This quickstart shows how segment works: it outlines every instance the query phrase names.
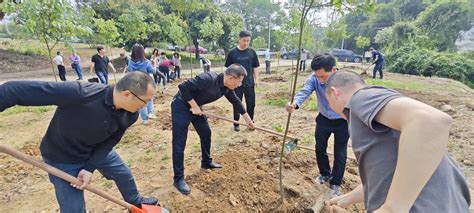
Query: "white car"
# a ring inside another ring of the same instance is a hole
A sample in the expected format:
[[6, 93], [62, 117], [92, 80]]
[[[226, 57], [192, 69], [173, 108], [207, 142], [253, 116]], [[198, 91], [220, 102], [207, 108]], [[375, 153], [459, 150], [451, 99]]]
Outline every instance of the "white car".
[[[259, 56], [264, 56], [264, 55], [267, 50], [267, 48], [259, 48], [255, 50], [258, 57]], [[270, 54], [272, 54], [271, 51]]]

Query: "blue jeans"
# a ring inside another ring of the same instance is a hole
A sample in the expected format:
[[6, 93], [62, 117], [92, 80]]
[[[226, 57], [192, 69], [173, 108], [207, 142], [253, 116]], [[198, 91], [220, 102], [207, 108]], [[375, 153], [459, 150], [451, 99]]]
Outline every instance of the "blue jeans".
[[139, 111], [140, 116], [143, 121], [147, 121], [148, 119], [148, 114], [154, 113], [153, 112], [154, 108], [153, 106], [154, 96], [147, 104], [146, 106], [142, 107]]
[[82, 80], [83, 79], [82, 72], [80, 64], [74, 64], [74, 63], [71, 65], [74, 70], [75, 70], [78, 77], [78, 80]]
[[207, 117], [203, 116], [193, 115], [190, 110], [188, 103], [179, 98], [175, 97], [171, 104], [172, 118], [172, 156], [174, 175], [174, 182], [184, 178], [184, 154], [186, 143], [189, 123], [192, 123], [200, 138], [202, 157], [201, 163], [205, 165], [212, 162], [211, 153], [211, 130], [208, 124]]
[[99, 79], [102, 84], [106, 84], [107, 86], [108, 82], [108, 73], [106, 72], [98, 71], [100, 72], [96, 72], [96, 76], [97, 75]]
[[[117, 186], [124, 200], [132, 204], [136, 204], [140, 202], [140, 196], [135, 182], [130, 169], [125, 165], [119, 155], [113, 150], [104, 158], [104, 159], [98, 162], [93, 162], [101, 174], [109, 180], [113, 180]], [[50, 174], [49, 176], [50, 182], [55, 186], [56, 197], [59, 204], [61, 213], [84, 213], [86, 212], [84, 196], [84, 191], [73, 188], [68, 182]], [[68, 164], [59, 163], [51, 161], [43, 157], [43, 159], [46, 163], [63, 171], [77, 178], [77, 176], [84, 166], [85, 162], [82, 163]]]

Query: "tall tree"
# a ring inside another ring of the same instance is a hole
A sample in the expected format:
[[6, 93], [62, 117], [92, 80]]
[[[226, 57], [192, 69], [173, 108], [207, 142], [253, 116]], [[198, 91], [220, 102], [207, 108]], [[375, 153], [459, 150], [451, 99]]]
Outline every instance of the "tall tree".
[[223, 34], [218, 38], [217, 43], [219, 47], [223, 48], [226, 56], [230, 50], [235, 44], [237, 40], [238, 34], [243, 28], [244, 24], [243, 21], [240, 16], [234, 13], [228, 13], [230, 14], [226, 14], [221, 18], [223, 29]]
[[56, 74], [52, 58], [52, 52], [53, 50], [59, 42], [68, 40], [70, 38], [80, 34], [86, 34], [90, 32], [78, 23], [73, 9], [68, 0], [29, 0], [16, 3], [13, 1], [8, 1], [1, 3], [2, 12], [11, 13], [16, 13], [16, 23], [23, 25], [27, 33], [35, 37], [43, 43], [45, 44], [49, 56], [53, 74], [57, 82]]
[[453, 1], [442, 1], [431, 6], [421, 13], [416, 20], [417, 24], [426, 35], [434, 39], [436, 46], [439, 51], [444, 51], [446, 50], [455, 51], [455, 42], [460, 36], [462, 31], [466, 31], [470, 29], [474, 20], [474, 15], [472, 15], [473, 9], [471, 4], [464, 0], [455, 0]]
[[[260, 33], [268, 32], [269, 22], [273, 25], [271, 26], [282, 24], [285, 16], [284, 12], [281, 10], [281, 6], [277, 3], [273, 3], [273, 1], [269, 0], [248, 0], [244, 1], [238, 0], [230, 0], [222, 6], [223, 10], [227, 12], [232, 12], [239, 15], [244, 20], [245, 28], [251, 32], [255, 36]], [[272, 28], [270, 25], [270, 29]]]

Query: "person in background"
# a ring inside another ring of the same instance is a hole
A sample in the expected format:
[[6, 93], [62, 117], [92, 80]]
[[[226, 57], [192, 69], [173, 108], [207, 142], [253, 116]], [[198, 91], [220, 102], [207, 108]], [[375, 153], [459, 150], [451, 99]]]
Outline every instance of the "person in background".
[[[160, 56], [161, 54], [159, 65], [159, 71], [161, 71], [165, 77], [162, 79], [168, 83], [170, 82], [170, 68], [175, 65], [174, 64], [171, 60], [168, 59], [165, 52], [161, 52]], [[158, 81], [162, 80], [160, 76]]]
[[172, 62], [174, 63], [175, 67], [175, 72], [178, 79], [180, 79], [181, 67], [181, 57], [178, 52], [175, 52], [172, 58]]
[[77, 81], [78, 80], [83, 80], [82, 70], [81, 68], [80, 61], [80, 56], [76, 54], [76, 52], [77, 51], [73, 50], [72, 54], [69, 58], [69, 59], [71, 62], [71, 68], [75, 70], [78, 77]]
[[301, 72], [304, 72], [306, 67], [306, 61], [308, 58], [308, 52], [304, 49], [302, 47], [301, 51], [300, 60], [300, 67], [299, 67]]
[[[130, 72], [134, 72], [138, 71], [146, 73], [151, 77], [153, 77], [153, 75], [156, 71], [153, 67], [151, 63], [145, 56], [144, 48], [143, 46], [139, 44], [135, 44], [132, 48], [131, 60], [129, 62], [128, 67], [128, 71]], [[139, 111], [140, 116], [142, 120], [142, 124], [147, 125], [149, 119], [155, 119], [153, 102], [154, 102], [154, 97], [152, 97], [149, 102], [147, 102], [146, 106], [142, 107]]]
[[62, 54], [59, 50], [57, 53], [57, 54], [53, 60], [56, 65], [57, 65], [58, 71], [59, 76], [61, 81], [66, 81], [66, 71]]
[[104, 46], [99, 45], [97, 48], [98, 53], [94, 55], [91, 59], [92, 65], [91, 63], [90, 70], [91, 75], [94, 69], [97, 76], [102, 84], [108, 84], [108, 67], [112, 68], [113, 72], [116, 72], [116, 70], [111, 62], [107, 56], [105, 56], [106, 51]]
[[210, 70], [211, 65], [211, 61], [204, 57], [205, 56], [200, 56], [199, 60], [200, 62], [201, 67], [203, 72], [209, 72]]
[[[255, 99], [255, 88], [258, 84], [258, 72], [254, 69], [260, 66], [257, 54], [253, 49], [249, 47], [252, 35], [249, 31], [240, 31], [239, 36], [238, 45], [230, 51], [226, 59], [225, 66], [226, 68], [233, 64], [238, 64], [242, 65], [245, 69], [247, 73], [243, 81], [241, 86], [235, 89], [235, 93], [241, 101], [245, 95], [246, 108], [251, 119], [254, 121]], [[238, 121], [240, 119], [240, 115], [235, 106], [233, 109], [234, 120]], [[240, 127], [238, 124], [234, 124], [234, 131], [240, 131]]]
[[266, 69], [266, 74], [271, 74], [270, 66], [271, 58], [270, 50], [268, 49], [266, 49], [264, 54]]
[[373, 64], [375, 64], [375, 66], [373, 70], [373, 79], [377, 78], [376, 77], [376, 73], [379, 72], [380, 78], [381, 79], [383, 79], [383, 71], [382, 71], [384, 63], [384, 58], [382, 54], [378, 51], [376, 50], [372, 47], [370, 47], [370, 52], [371, 50], [372, 56]]
[[120, 52], [120, 57], [123, 61], [125, 65], [124, 69], [123, 70], [124, 73], [128, 71], [128, 66], [130, 59], [126, 54], [127, 53], [122, 52], [121, 54]]

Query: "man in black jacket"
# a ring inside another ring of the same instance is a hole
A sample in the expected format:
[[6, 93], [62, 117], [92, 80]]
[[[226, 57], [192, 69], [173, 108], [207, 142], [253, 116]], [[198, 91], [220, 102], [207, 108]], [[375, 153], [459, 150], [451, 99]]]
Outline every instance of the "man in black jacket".
[[56, 105], [57, 108], [40, 146], [42, 157], [45, 162], [71, 175], [76, 176], [84, 183], [80, 186], [71, 184], [57, 177], [50, 175], [50, 180], [54, 186], [61, 212], [75, 212], [82, 213], [86, 211], [83, 191], [84, 187], [91, 181], [92, 173], [97, 170], [108, 179], [114, 180], [125, 201], [139, 207], [143, 204], [155, 205], [159, 201], [155, 198], [145, 198], [140, 195], [130, 169], [125, 165], [120, 157], [113, 148], [121, 139], [128, 127], [135, 123], [138, 117], [137, 111], [144, 106], [152, 98], [155, 88], [153, 81], [147, 74], [140, 72], [133, 72], [126, 75], [114, 86], [100, 84], [80, 82], [65, 82], [57, 83], [33, 81], [13, 81], [0, 85], [0, 112], [15, 105], [32, 106]]
[[218, 74], [214, 72], [206, 72], [194, 78], [184, 82], [179, 85], [179, 91], [174, 98], [171, 105], [172, 115], [172, 152], [174, 175], [174, 186], [183, 194], [188, 195], [191, 191], [184, 179], [184, 152], [186, 144], [189, 123], [192, 123], [201, 140], [201, 147], [202, 155], [201, 168], [206, 169], [210, 169], [223, 168], [220, 164], [213, 162], [210, 154], [211, 144], [211, 130], [208, 124], [207, 119], [203, 114], [200, 107], [205, 104], [212, 103], [224, 95], [244, 118], [251, 128], [253, 128], [253, 123], [250, 117], [244, 108], [240, 100], [235, 94], [234, 89], [241, 85], [243, 79], [247, 74], [246, 70], [240, 65], [236, 64], [231, 64], [224, 73]]

